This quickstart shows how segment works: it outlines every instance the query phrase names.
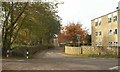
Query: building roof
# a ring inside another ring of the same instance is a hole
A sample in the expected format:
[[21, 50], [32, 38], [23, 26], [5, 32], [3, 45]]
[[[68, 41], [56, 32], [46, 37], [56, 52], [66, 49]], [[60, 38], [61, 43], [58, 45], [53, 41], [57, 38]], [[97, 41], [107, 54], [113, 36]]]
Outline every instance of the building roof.
[[102, 17], [110, 14], [116, 12], [120, 10], [119, 8], [118, 10], [116, 10], [114, 11], [101, 16], [93, 19], [90, 21], [93, 21], [94, 20]]

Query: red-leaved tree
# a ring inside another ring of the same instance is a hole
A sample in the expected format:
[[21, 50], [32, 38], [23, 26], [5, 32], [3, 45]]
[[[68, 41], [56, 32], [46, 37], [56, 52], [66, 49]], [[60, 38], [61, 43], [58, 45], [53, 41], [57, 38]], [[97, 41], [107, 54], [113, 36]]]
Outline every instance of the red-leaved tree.
[[[88, 30], [87, 30], [83, 28], [82, 29], [82, 24], [76, 23], [78, 24], [73, 23], [69, 23], [66, 27], [65, 25], [63, 32], [59, 34], [58, 35], [59, 42], [72, 42], [73, 44], [79, 41], [78, 40], [78, 38], [81, 43], [82, 42], [86, 40], [86, 37], [88, 33]], [[78, 37], [79, 34], [80, 38], [80, 40]]]

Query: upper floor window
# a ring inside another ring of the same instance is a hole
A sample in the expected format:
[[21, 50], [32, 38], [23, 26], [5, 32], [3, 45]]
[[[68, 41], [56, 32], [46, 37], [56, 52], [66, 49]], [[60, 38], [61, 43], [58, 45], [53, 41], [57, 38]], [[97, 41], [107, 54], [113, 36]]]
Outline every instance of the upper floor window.
[[108, 17], [108, 23], [111, 23], [112, 21], [112, 14], [109, 14]]
[[95, 22], [95, 26], [98, 26], [98, 22]]
[[100, 27], [101, 25], [101, 21], [97, 24], [99, 24]]
[[98, 32], [96, 32], [95, 35], [98, 36]]
[[102, 35], [101, 31], [100, 30], [99, 35]]
[[111, 35], [112, 34], [112, 30], [108, 30], [108, 34]]
[[108, 18], [108, 23], [111, 23], [112, 22], [112, 18]]
[[101, 24], [101, 18], [97, 19], [95, 21], [95, 26], [100, 26]]
[[115, 29], [114, 34], [118, 34], [118, 29]]
[[114, 16], [113, 19], [114, 22], [117, 21], [117, 16]]

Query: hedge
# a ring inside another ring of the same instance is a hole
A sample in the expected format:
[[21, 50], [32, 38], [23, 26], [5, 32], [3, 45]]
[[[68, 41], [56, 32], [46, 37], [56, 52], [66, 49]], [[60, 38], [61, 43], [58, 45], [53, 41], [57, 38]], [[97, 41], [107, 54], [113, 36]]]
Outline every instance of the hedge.
[[52, 45], [40, 45], [36, 46], [22, 46], [15, 48], [14, 47], [12, 51], [11, 52], [12, 56], [22, 57], [26, 57], [26, 53], [28, 49], [29, 54], [29, 58], [33, 56], [32, 55], [39, 51], [46, 50], [47, 49], [54, 48], [54, 46]]

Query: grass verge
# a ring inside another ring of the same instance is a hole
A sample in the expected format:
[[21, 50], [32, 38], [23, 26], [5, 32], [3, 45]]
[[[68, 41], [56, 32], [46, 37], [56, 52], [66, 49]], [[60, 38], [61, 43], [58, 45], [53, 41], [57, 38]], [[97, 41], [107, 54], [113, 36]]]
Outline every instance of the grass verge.
[[100, 54], [102, 55], [95, 54], [69, 54], [65, 53], [65, 54], [73, 56], [74, 56], [87, 57], [94, 57], [107, 58], [118, 58], [118, 56], [117, 55], [107, 54]]

